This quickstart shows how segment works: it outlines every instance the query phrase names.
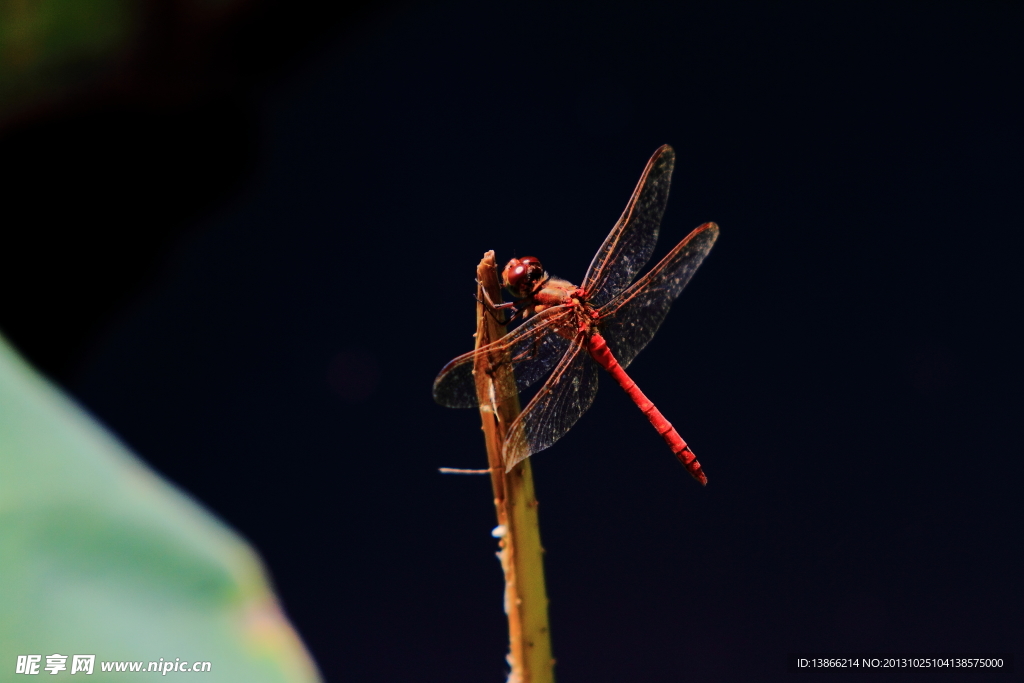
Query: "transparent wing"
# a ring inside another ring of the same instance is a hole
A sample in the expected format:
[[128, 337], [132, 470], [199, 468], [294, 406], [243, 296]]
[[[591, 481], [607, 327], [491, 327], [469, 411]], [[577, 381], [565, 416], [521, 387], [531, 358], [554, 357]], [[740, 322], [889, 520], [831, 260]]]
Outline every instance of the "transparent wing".
[[[473, 373], [476, 358], [482, 354], [503, 359], [512, 365], [517, 390], [522, 391], [544, 377], [558, 361], [569, 346], [576, 331], [571, 324], [570, 310], [562, 305], [545, 310], [530, 319], [502, 338], [476, 350], [457, 357], [444, 367], [435, 380], [433, 387], [433, 395], [436, 402], [446, 407], [459, 408], [474, 408], [478, 406], [476, 387]], [[510, 397], [503, 395], [497, 399], [505, 399]], [[499, 382], [496, 386], [508, 386]]]
[[510, 426], [503, 449], [503, 460], [507, 471], [522, 460], [551, 446], [573, 426], [593, 402], [598, 387], [598, 367], [586, 350], [586, 335], [581, 333], [575, 338], [548, 380], [539, 390], [524, 410]]
[[656, 151], [649, 161], [622, 215], [596, 254], [588, 269], [582, 287], [587, 292], [591, 305], [601, 306], [626, 287], [647, 263], [654, 251], [662, 218], [667, 202], [675, 155], [672, 147], [665, 145]]
[[613, 353], [623, 367], [627, 367], [641, 350], [645, 347], [662, 323], [672, 303], [676, 299], [710, 250], [718, 236], [718, 226], [713, 223], [706, 223], [693, 231], [642, 278], [598, 311], [601, 318], [600, 329]]

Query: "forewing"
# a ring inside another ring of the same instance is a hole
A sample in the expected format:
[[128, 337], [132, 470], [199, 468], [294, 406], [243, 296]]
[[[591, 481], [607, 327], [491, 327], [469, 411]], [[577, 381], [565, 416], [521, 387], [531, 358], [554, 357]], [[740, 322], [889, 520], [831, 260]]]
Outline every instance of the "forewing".
[[[545, 310], [531, 318], [508, 334], [492, 343], [457, 357], [447, 364], [435, 379], [433, 393], [435, 401], [444, 406], [455, 408], [473, 408], [478, 406], [478, 402], [473, 371], [478, 357], [487, 356], [494, 362], [504, 362], [511, 363], [516, 381], [515, 386], [520, 392], [545, 376], [558, 361], [569, 346], [575, 332], [570, 323], [570, 310], [562, 305]], [[505, 383], [496, 383], [495, 388], [511, 387]], [[496, 399], [503, 400], [511, 396], [501, 395]]]
[[598, 251], [589, 267], [581, 287], [587, 292], [591, 305], [602, 306], [628, 285], [652, 257], [656, 244], [660, 225], [667, 201], [675, 157], [673, 149], [667, 145], [662, 145], [650, 159], [622, 215]]
[[613, 353], [623, 367], [627, 366], [648, 343], [662, 323], [673, 301], [677, 298], [713, 245], [718, 235], [718, 226], [713, 223], [706, 223], [693, 231], [642, 278], [598, 311], [601, 318], [600, 329]]
[[507, 471], [520, 461], [551, 446], [567, 432], [590, 406], [596, 394], [598, 382], [598, 366], [586, 351], [586, 336], [580, 333], [573, 341], [546, 383], [541, 387], [528, 405], [510, 426], [503, 449], [503, 460]]

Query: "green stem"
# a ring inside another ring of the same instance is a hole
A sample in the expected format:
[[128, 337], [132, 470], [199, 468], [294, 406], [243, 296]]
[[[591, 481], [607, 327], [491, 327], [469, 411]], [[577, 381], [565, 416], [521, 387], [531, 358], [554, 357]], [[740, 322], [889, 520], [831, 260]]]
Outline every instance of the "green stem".
[[[505, 576], [505, 607], [509, 623], [510, 652], [507, 659], [511, 667], [509, 683], [553, 683], [554, 679], [547, 611], [547, 602], [537, 508], [529, 459], [522, 461], [506, 474], [502, 459], [502, 447], [508, 427], [521, 411], [510, 365], [506, 357], [481, 357], [474, 368], [499, 528], [505, 530], [499, 541], [500, 557]], [[478, 266], [478, 301], [501, 301], [501, 294], [493, 251], [488, 251]], [[485, 308], [481, 302], [477, 305], [476, 349], [504, 336], [506, 331]], [[491, 391], [491, 382], [503, 384], [508, 391]], [[508, 400], [494, 403], [490, 396], [512, 396]]]

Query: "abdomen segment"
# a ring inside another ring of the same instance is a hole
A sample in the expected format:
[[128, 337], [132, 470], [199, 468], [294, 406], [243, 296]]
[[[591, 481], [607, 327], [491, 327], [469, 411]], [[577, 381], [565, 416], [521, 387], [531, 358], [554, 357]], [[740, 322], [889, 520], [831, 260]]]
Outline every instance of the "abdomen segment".
[[588, 349], [590, 354], [617, 382], [637, 405], [665, 441], [674, 454], [695, 479], [703, 485], [707, 484], [707, 479], [693, 452], [671, 424], [642, 392], [617, 361], [601, 335], [595, 332], [588, 339]]

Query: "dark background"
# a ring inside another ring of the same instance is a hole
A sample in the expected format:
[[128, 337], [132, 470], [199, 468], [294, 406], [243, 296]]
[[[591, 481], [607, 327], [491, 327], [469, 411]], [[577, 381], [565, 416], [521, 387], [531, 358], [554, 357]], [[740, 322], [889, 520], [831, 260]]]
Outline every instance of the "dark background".
[[483, 251], [541, 257], [551, 272], [578, 282], [656, 146], [668, 142], [679, 156], [657, 258], [704, 220], [721, 224], [720, 240], [631, 374], [695, 449], [711, 481], [705, 490], [692, 481], [629, 401], [606, 377], [598, 401], [566, 438], [534, 460], [559, 681], [787, 680], [786, 652], [1013, 652], [1024, 653], [1020, 319], [1024, 142], [1020, 3], [581, 5], [537, 3], [368, 4], [323, 10], [264, 2], [197, 33], [187, 17], [148, 19], [159, 31], [126, 61], [117, 84], [24, 114], [3, 129], [7, 225], [1, 327], [20, 349], [154, 466], [228, 521], [261, 550], [289, 614], [329, 681], [502, 681], [507, 640], [487, 478], [440, 476], [437, 466], [484, 467], [478, 415], [436, 407], [429, 394], [434, 375], [448, 359], [472, 347], [474, 268]]

